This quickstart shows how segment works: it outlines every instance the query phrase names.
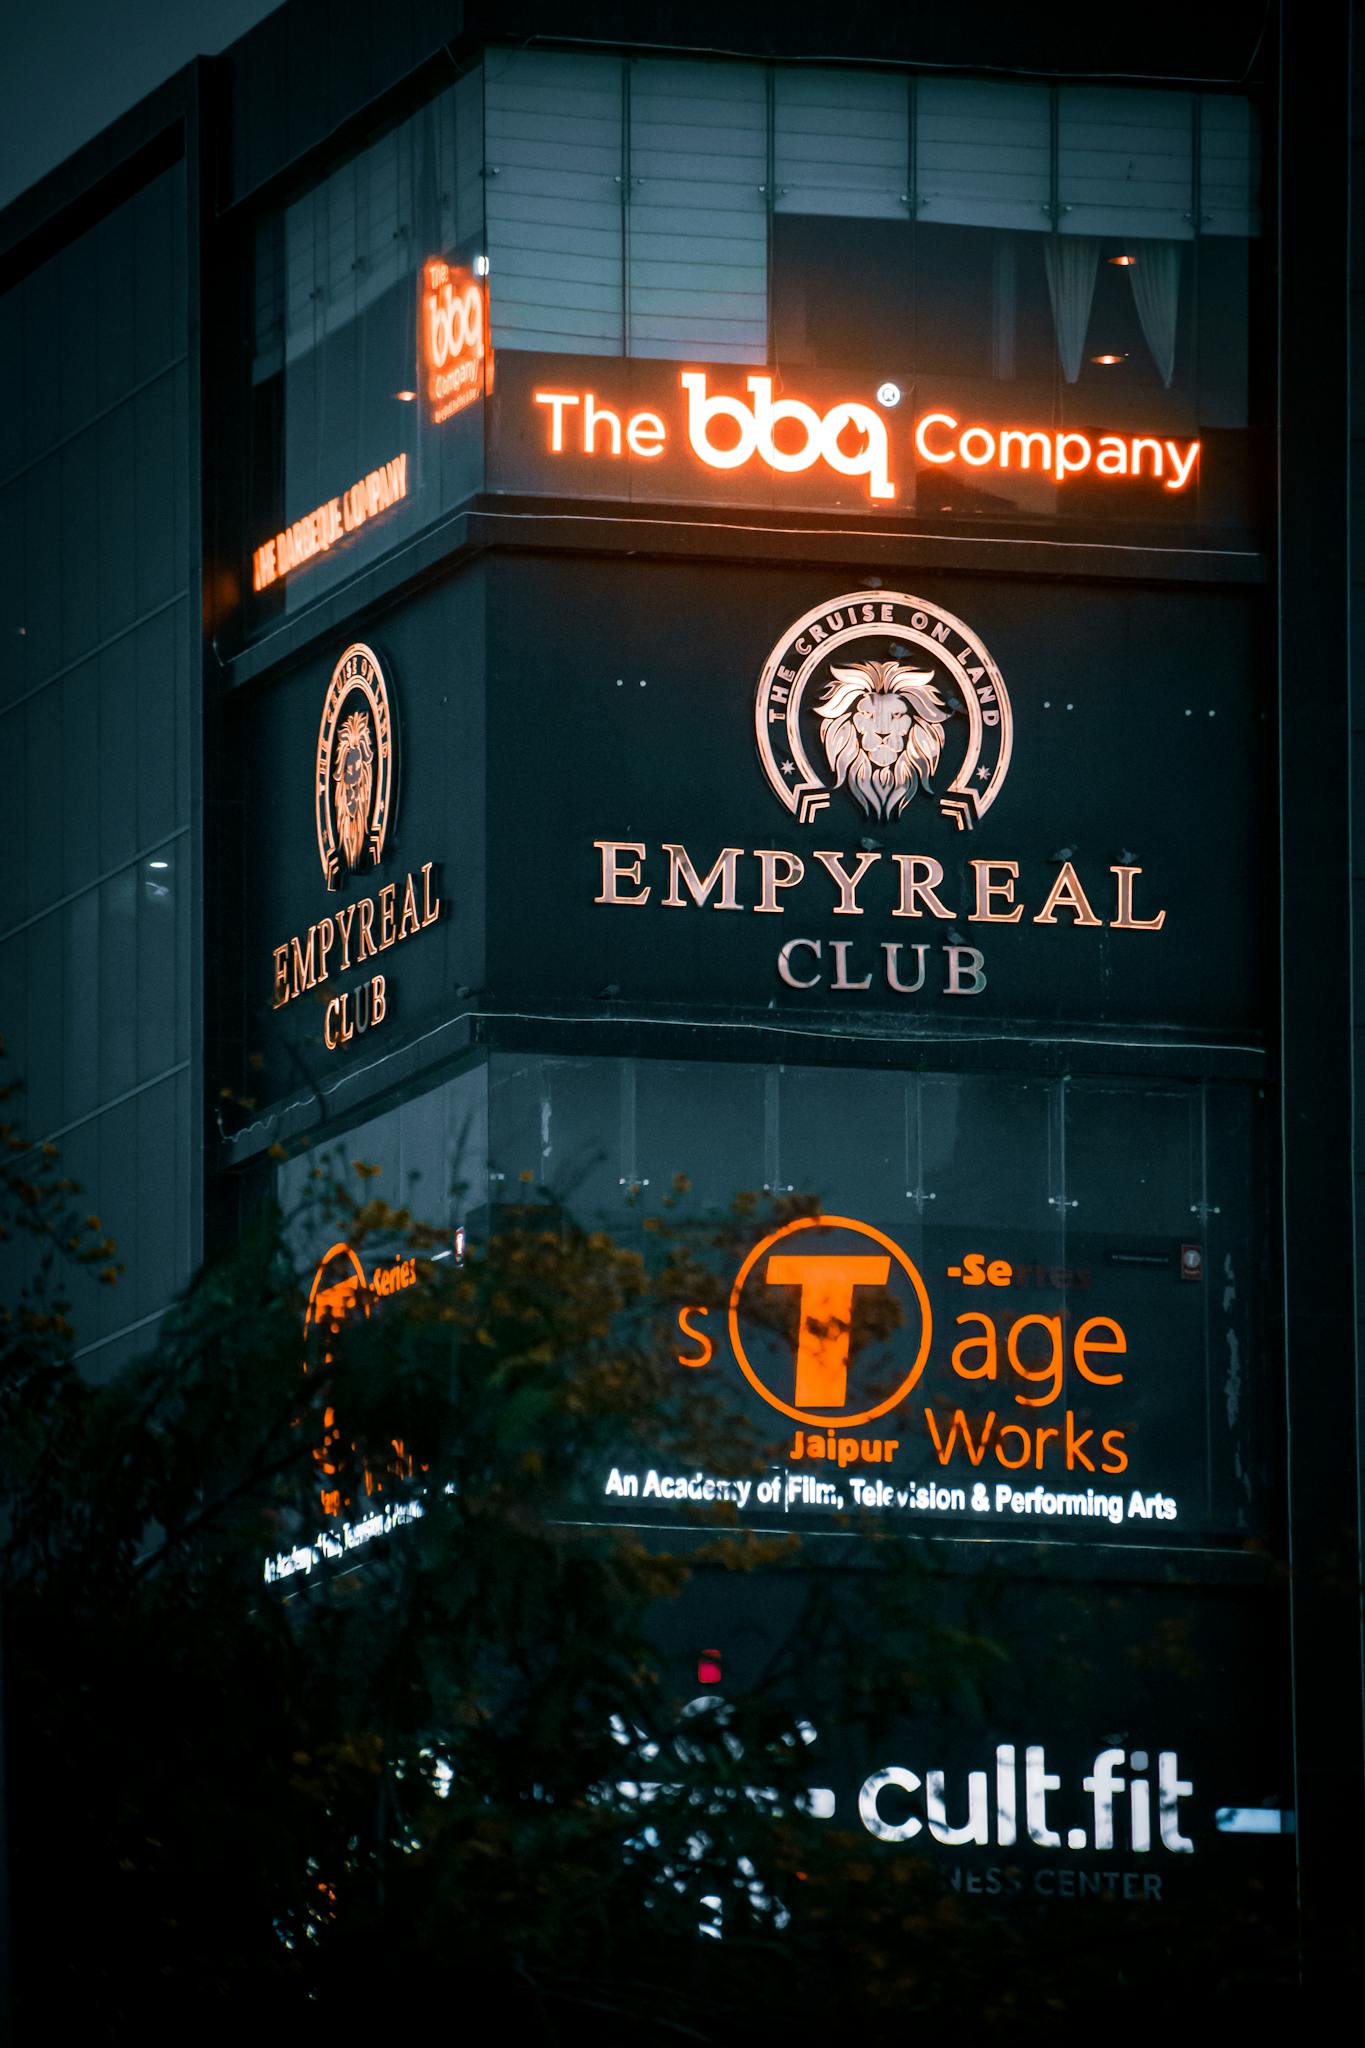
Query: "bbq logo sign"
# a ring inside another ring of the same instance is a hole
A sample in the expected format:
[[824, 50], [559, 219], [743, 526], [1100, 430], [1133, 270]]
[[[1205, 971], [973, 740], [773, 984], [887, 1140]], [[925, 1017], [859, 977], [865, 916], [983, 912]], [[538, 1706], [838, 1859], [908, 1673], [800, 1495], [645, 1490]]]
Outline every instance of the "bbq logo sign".
[[346, 1047], [392, 1017], [396, 993], [389, 968], [357, 974], [395, 946], [434, 925], [442, 913], [433, 860], [383, 882], [370, 893], [352, 894], [353, 886], [384, 865], [390, 851], [396, 801], [397, 734], [393, 699], [380, 661], [370, 646], [357, 642], [347, 646], [335, 663], [324, 695], [313, 767], [313, 812], [318, 856], [327, 893], [339, 901], [305, 929], [272, 948], [272, 1008], [277, 1012], [309, 996], [319, 1006], [322, 1046], [331, 1053]]
[[755, 709], [757, 749], [770, 788], [799, 823], [808, 824], [843, 789], [863, 816], [887, 824], [903, 819], [917, 798], [916, 814], [929, 804], [967, 830], [989, 809], [1005, 781], [1011, 754], [1013, 720], [1005, 684], [987, 649], [974, 630], [940, 607], [900, 593], [874, 592], [842, 597], [803, 615], [770, 653], [759, 680]]

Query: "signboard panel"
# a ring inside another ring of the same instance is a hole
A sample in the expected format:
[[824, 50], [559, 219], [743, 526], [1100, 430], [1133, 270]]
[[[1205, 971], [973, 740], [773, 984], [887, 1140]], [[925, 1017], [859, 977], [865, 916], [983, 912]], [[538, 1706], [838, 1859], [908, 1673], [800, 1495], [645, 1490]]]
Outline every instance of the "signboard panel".
[[[804, 1722], [806, 1810], [817, 1827], [850, 1833], [861, 1847], [874, 1893], [915, 1870], [956, 1897], [969, 1926], [1004, 1920], [1079, 1932], [1090, 1912], [1124, 1924], [1127, 1939], [1163, 1941], [1166, 1969], [1207, 1965], [1274, 1973], [1293, 1953], [1293, 1821], [1285, 1687], [1271, 1676], [1287, 1665], [1285, 1601], [1280, 1591], [942, 1576], [910, 1566], [889, 1583], [865, 1572], [805, 1576], [765, 1570], [700, 1575], [680, 1600], [660, 1605], [655, 1626], [677, 1688], [693, 1694], [678, 1740], [732, 1724], [733, 1709], [777, 1693]], [[639, 1776], [667, 1783], [668, 1742], [651, 1758], [636, 1760]], [[764, 1756], [740, 1749], [759, 1799]], [[1227, 1714], [1230, 1686], [1240, 1709]]]
[[498, 562], [490, 570], [488, 747], [505, 785], [490, 814], [491, 987], [507, 997], [745, 1006], [773, 1013], [1104, 1023], [1234, 1033], [1254, 1030], [1262, 999], [1265, 868], [1261, 601], [1247, 592], [1167, 593], [927, 575], [839, 586], [827, 573], [654, 565]]
[[1271, 1532], [1270, 1450], [1259, 1342], [1261, 1258], [1254, 1090], [1238, 1087], [1026, 1080], [1021, 1077], [495, 1056], [490, 1076], [491, 1191], [497, 1203], [543, 1186], [582, 1222], [634, 1247], [663, 1277], [662, 1343], [676, 1392], [653, 1440], [638, 1435], [579, 1476], [578, 1513], [625, 1524], [729, 1523], [751, 1528], [864, 1530], [923, 1538], [998, 1538], [1127, 1550], [1244, 1543]]
[[242, 763], [241, 928], [241, 1088], [251, 1101], [269, 1100], [325, 1081], [440, 1019], [483, 978], [484, 773], [482, 668], [483, 588], [477, 570], [384, 617], [364, 639], [340, 638], [299, 667], [232, 702], [233, 738]]
[[506, 351], [499, 360], [497, 389], [490, 406], [488, 488], [507, 493], [858, 514], [882, 524], [900, 518], [1129, 525], [1169, 532], [1247, 526], [1252, 518], [1246, 433], [1200, 426], [1197, 406], [1166, 391], [1059, 387], [1053, 374], [1006, 382], [969, 372], [918, 374], [890, 347], [884, 368], [709, 364]]

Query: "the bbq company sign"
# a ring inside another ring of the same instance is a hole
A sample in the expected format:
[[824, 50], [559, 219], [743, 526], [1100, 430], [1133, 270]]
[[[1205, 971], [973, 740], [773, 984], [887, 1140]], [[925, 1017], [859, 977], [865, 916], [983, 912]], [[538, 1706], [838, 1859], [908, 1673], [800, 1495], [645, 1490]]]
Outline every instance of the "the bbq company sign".
[[1020, 862], [1007, 858], [970, 859], [966, 901], [945, 884], [944, 864], [934, 854], [869, 843], [868, 828], [891, 841], [928, 818], [937, 830], [971, 831], [999, 799], [1014, 752], [1013, 714], [1004, 678], [977, 631], [938, 605], [904, 593], [870, 589], [838, 597], [806, 613], [787, 630], [762, 665], [754, 702], [756, 753], [769, 790], [798, 831], [834, 838], [833, 818], [861, 828], [858, 851], [823, 845], [708, 848], [698, 860], [682, 842], [597, 839], [597, 904], [613, 908], [667, 907], [783, 916], [791, 893], [818, 876], [832, 917], [889, 919], [895, 936], [872, 941], [859, 937], [784, 937], [776, 951], [775, 976], [787, 989], [854, 994], [876, 989], [907, 997], [933, 989], [947, 996], [974, 997], [987, 987], [985, 950], [952, 934], [940, 945], [916, 936], [940, 926], [1044, 925], [1154, 934], [1164, 927], [1166, 911], [1150, 908], [1142, 894], [1143, 867], [1122, 862], [1084, 875], [1065, 858], [1036, 904], [1020, 898]]
[[[345, 897], [352, 882], [385, 864], [391, 841], [397, 789], [397, 728], [391, 693], [378, 657], [366, 644], [348, 645], [335, 665], [324, 697], [314, 761], [313, 807], [318, 857], [326, 890]], [[272, 1006], [277, 1011], [307, 995], [322, 1006], [322, 1041], [330, 1052], [346, 1046], [393, 1015], [394, 994], [387, 969], [377, 968], [382, 954], [433, 925], [442, 913], [433, 860], [382, 883], [374, 892], [355, 895], [272, 949]], [[362, 980], [341, 980], [369, 968]]]
[[676, 394], [659, 397], [663, 412], [606, 401], [600, 390], [534, 389], [530, 397], [544, 424], [546, 454], [554, 458], [655, 462], [684, 446], [692, 461], [711, 472], [739, 472], [756, 465], [779, 477], [823, 470], [865, 494], [873, 507], [891, 507], [906, 470], [1011, 479], [1019, 474], [1063, 488], [1072, 476], [1098, 487], [1120, 486], [1180, 493], [1197, 477], [1202, 444], [1140, 433], [973, 421], [946, 409], [918, 414], [912, 429], [893, 428], [885, 414], [900, 403], [901, 389], [892, 383], [879, 388], [876, 408], [858, 399], [842, 398], [822, 412], [761, 372], [744, 378], [745, 396], [711, 391], [706, 371], [682, 371], [677, 379], [686, 414], [678, 418]]

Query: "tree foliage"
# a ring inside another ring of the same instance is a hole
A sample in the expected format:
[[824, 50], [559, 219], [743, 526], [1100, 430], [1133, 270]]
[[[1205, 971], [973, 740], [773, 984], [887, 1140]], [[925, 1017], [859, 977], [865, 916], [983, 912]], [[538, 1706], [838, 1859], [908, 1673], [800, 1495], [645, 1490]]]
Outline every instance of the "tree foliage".
[[[196, 1275], [142, 1359], [100, 1384], [80, 1376], [63, 1277], [75, 1262], [118, 1275], [113, 1248], [53, 1156], [5, 1127], [4, 1231], [31, 1254], [0, 1328], [0, 1470], [10, 1885], [18, 2039], [60, 2014], [98, 2040], [180, 2039], [209, 2012], [274, 2035], [308, 2018], [399, 2027], [433, 2008], [453, 2027], [487, 2010], [516, 2038], [730, 2042], [779, 2027], [799, 2040], [850, 2022], [872, 2041], [948, 2019], [1029, 2039], [1134, 1965], [1130, 1922], [1121, 1912], [1079, 1910], [1051, 1948], [1033, 1918], [982, 1917], [919, 1858], [876, 1859], [864, 1832], [812, 1818], [809, 1700], [820, 1699], [852, 1752], [920, 1713], [982, 1721], [1007, 1655], [988, 1575], [944, 1584], [911, 1544], [846, 1541], [838, 1556], [708, 1522], [670, 1537], [588, 1521], [581, 1475], [629, 1448], [722, 1471], [754, 1470], [762, 1451], [671, 1364], [676, 1306], [716, 1288], [715, 1240], [752, 1227], [751, 1203], [718, 1226], [666, 1222], [640, 1251], [582, 1228], [562, 1206], [531, 1198], [459, 1259], [448, 1236], [381, 1199], [370, 1171], [317, 1168], [306, 1216], [262, 1205], [229, 1255]], [[313, 1325], [295, 1248], [301, 1236], [414, 1259], [415, 1283], [382, 1305]], [[740, 1694], [696, 1696], [697, 1613], [763, 1617], [765, 1652]], [[1193, 1982], [1216, 1940], [1213, 1928], [1175, 1964]], [[71, 1967], [53, 1981], [52, 1930], [61, 1928]], [[300, 1569], [268, 1583], [265, 1560], [298, 1557]], [[1092, 1944], [1093, 1970], [1074, 1967], [1076, 1937]]]

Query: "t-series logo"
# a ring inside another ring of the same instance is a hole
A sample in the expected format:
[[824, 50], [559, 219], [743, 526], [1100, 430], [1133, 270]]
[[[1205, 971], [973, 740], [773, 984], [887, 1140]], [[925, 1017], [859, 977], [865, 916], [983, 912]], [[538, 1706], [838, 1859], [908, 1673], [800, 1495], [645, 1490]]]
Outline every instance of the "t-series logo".
[[[1003, 1742], [996, 1747], [993, 1773], [980, 1768], [967, 1773], [965, 1819], [949, 1819], [945, 1771], [928, 1768], [923, 1775], [894, 1763], [869, 1776], [858, 1794], [859, 1815], [867, 1831], [883, 1843], [905, 1843], [924, 1833], [943, 1846], [1015, 1846], [1020, 1840], [1020, 1787], [1015, 1744]], [[1180, 1777], [1178, 1754], [1172, 1750], [1157, 1753], [1155, 1788], [1148, 1777], [1149, 1757], [1145, 1750], [1101, 1749], [1080, 1786], [1092, 1803], [1092, 1826], [1070, 1826], [1064, 1844], [1071, 1851], [1124, 1849], [1139, 1855], [1153, 1850], [1153, 1793], [1155, 1789], [1156, 1841], [1171, 1853], [1193, 1853], [1194, 1841], [1180, 1830], [1179, 1803], [1194, 1791], [1193, 1782]], [[1048, 1771], [1043, 1745], [1029, 1744], [1023, 1749], [1023, 1838], [1038, 1849], [1061, 1848], [1064, 1838], [1049, 1819], [1048, 1795], [1061, 1790], [1061, 1776]]]

